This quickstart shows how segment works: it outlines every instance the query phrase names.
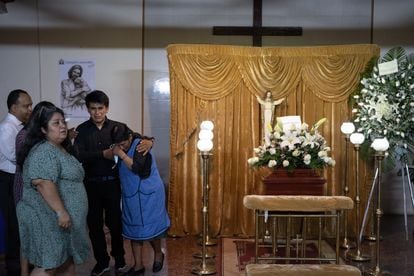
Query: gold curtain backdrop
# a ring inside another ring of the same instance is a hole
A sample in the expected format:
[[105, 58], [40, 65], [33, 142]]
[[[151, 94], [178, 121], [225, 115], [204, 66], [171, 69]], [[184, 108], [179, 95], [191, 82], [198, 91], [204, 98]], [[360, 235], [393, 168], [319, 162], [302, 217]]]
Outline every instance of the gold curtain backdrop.
[[[171, 222], [170, 234], [179, 236], [200, 233], [202, 217], [201, 211], [202, 201], [201, 159], [196, 146], [198, 139], [199, 124], [204, 120], [214, 121], [214, 146], [210, 160], [210, 169], [209, 218], [211, 235], [252, 235], [254, 231], [253, 213], [243, 207], [243, 196], [249, 194], [258, 194], [263, 192], [261, 170], [252, 170], [247, 163], [247, 159], [253, 156], [253, 149], [262, 143], [260, 106], [255, 96], [263, 97], [266, 90], [271, 90], [274, 100], [285, 98], [284, 102], [276, 108], [276, 116], [301, 115], [302, 121], [311, 125], [324, 116], [329, 120], [319, 129], [332, 149], [332, 155], [337, 165], [332, 169], [324, 169], [324, 175], [327, 180], [326, 195], [342, 195], [345, 162], [344, 158], [345, 140], [340, 131], [341, 123], [350, 119], [350, 109], [348, 105], [348, 96], [353, 92], [368, 61], [380, 52], [379, 47], [371, 44], [310, 47], [274, 47], [268, 48], [216, 45], [181, 45], [175, 44], [167, 47], [170, 75], [171, 97], [170, 164], [170, 176], [168, 206]], [[361, 168], [362, 199], [364, 204], [371, 180], [371, 168], [362, 163]], [[350, 148], [349, 172], [350, 196], [354, 196], [355, 182], [353, 170], [354, 151]]]

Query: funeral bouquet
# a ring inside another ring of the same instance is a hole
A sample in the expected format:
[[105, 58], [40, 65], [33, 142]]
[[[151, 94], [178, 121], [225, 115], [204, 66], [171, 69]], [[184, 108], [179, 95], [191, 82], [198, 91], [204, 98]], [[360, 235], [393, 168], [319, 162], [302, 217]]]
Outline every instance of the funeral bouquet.
[[310, 130], [308, 124], [302, 123], [299, 127], [293, 124], [287, 127], [283, 127], [279, 122], [273, 127], [269, 134], [270, 144], [265, 144], [253, 149], [256, 157], [248, 158], [248, 164], [252, 167], [266, 166], [270, 168], [284, 168], [290, 171], [298, 168], [321, 169], [326, 166], [335, 166], [335, 161], [329, 155], [330, 149], [327, 145], [326, 141], [322, 135], [316, 129], [327, 119], [323, 118], [313, 125]]
[[414, 54], [407, 55], [404, 49], [400, 47], [395, 47], [390, 50], [375, 62], [367, 70], [361, 79], [360, 85], [352, 99], [355, 103], [355, 108], [352, 110], [354, 115], [354, 123], [358, 132], [362, 132], [365, 135], [367, 143], [371, 144], [375, 138], [379, 138], [386, 137], [390, 143], [389, 154], [389, 160], [393, 165], [396, 160], [400, 160], [404, 157], [404, 162], [412, 163], [414, 130]]

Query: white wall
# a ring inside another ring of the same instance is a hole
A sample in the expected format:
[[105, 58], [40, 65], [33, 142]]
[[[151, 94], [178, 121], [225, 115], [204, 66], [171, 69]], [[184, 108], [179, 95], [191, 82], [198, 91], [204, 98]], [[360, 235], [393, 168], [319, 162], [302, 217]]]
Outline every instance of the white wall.
[[[80, 1], [44, 0], [18, 0], [7, 5], [9, 13], [0, 15], [0, 26], [1, 94], [2, 101], [6, 98], [9, 91], [16, 88], [26, 89], [32, 96], [35, 103], [41, 100], [48, 100], [58, 104], [59, 100], [60, 82], [58, 68], [58, 59], [93, 59], [96, 63], [96, 88], [107, 92], [110, 98], [110, 118], [125, 122], [136, 130], [141, 131], [141, 75], [142, 71], [141, 60], [142, 51], [141, 34], [142, 4], [140, 0], [128, 1], [102, 1], [96, 0]], [[7, 112], [4, 104], [0, 108], [1, 117]], [[71, 120], [70, 125], [76, 125], [80, 122]]]
[[[18, 0], [8, 4], [9, 13], [0, 15], [0, 117], [7, 113], [5, 100], [9, 91], [16, 88], [28, 89], [36, 102], [45, 99], [58, 103], [58, 83], [57, 60], [61, 58], [92, 58], [96, 60], [96, 83], [98, 88], [107, 92], [111, 100], [109, 117], [126, 122], [134, 129], [157, 138], [154, 149], [163, 180], [168, 183], [169, 139], [169, 94], [158, 87], [156, 83], [168, 77], [168, 66], [165, 48], [169, 43], [201, 43], [251, 45], [251, 37], [233, 36], [212, 36], [212, 26], [251, 26], [253, 0], [114, 0]], [[299, 37], [263, 37], [263, 46], [292, 46], [333, 44], [376, 43], [385, 51], [395, 45], [402, 45], [410, 52], [414, 51], [414, 19], [412, 15], [414, 0], [374, 0], [374, 13], [371, 14], [371, 0], [263, 0], [263, 26], [303, 26], [303, 35]], [[402, 213], [401, 186], [398, 176], [390, 175], [385, 178], [392, 199], [385, 197], [387, 212]], [[371, 42], [371, 26], [373, 31], [373, 38]], [[144, 109], [140, 110], [142, 98]], [[141, 73], [145, 77], [141, 82]], [[145, 27], [142, 34], [141, 26]]]

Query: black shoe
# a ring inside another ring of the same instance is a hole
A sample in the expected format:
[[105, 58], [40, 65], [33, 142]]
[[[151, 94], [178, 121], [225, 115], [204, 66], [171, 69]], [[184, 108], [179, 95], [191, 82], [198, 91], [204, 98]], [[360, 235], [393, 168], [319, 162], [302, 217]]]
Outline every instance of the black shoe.
[[120, 273], [127, 272], [128, 270], [128, 266], [125, 262], [124, 258], [122, 257], [116, 257], [115, 260], [115, 270], [118, 272], [122, 272]]
[[164, 253], [162, 253], [162, 256], [161, 261], [154, 261], [153, 266], [152, 272], [153, 270], [153, 272], [157, 272], [161, 271], [163, 267], [164, 257]]
[[97, 263], [94, 267], [91, 273], [91, 275], [96, 276], [100, 276], [105, 274], [105, 273], [110, 271], [109, 263], [104, 265], [99, 263]]

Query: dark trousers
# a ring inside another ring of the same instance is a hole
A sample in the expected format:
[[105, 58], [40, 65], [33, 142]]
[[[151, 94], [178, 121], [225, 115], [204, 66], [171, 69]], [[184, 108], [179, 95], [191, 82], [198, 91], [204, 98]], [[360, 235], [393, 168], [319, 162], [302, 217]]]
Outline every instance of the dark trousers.
[[13, 192], [14, 174], [7, 173], [0, 170], [0, 210], [2, 214], [4, 220], [5, 228], [5, 236], [0, 238], [5, 239], [6, 251], [6, 268], [8, 272], [8, 275], [19, 275], [20, 267], [20, 250], [19, 233], [15, 205], [14, 203]]
[[105, 222], [106, 226], [109, 228], [111, 236], [111, 254], [115, 259], [120, 258], [124, 259], [124, 253], [122, 233], [121, 208], [120, 209], [121, 190], [119, 180], [110, 180], [108, 181], [85, 181], [85, 187], [87, 192], [89, 208], [88, 210], [87, 221], [89, 230], [89, 234], [93, 249], [95, 258], [98, 263], [104, 265], [108, 264], [110, 258], [107, 252], [107, 247], [105, 235], [103, 228]]

